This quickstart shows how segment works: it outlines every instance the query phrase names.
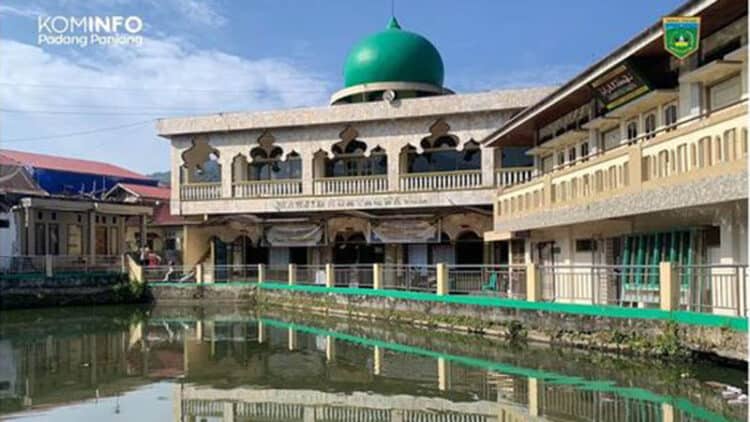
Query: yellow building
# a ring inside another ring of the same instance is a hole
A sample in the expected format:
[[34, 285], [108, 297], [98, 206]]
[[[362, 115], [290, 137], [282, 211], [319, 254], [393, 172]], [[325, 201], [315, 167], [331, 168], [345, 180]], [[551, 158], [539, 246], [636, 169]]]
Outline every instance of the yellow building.
[[[550, 281], [546, 298], [589, 302], [592, 296], [607, 302], [649, 302], [649, 287], [658, 282], [655, 267], [666, 260], [675, 264], [684, 284], [705, 283], [681, 298], [695, 307], [718, 300], [735, 301], [743, 296], [748, 237], [747, 122], [747, 3], [730, 1], [690, 1], [671, 15], [700, 17], [700, 50], [681, 61], [665, 51], [662, 22], [655, 24], [507, 122], [481, 143], [485, 146], [526, 145], [534, 159], [534, 177], [524, 183], [500, 189], [495, 199], [493, 230], [484, 235], [487, 241], [507, 241], [512, 238], [525, 243], [525, 260], [539, 264]], [[600, 277], [580, 277], [596, 265], [614, 266]]]

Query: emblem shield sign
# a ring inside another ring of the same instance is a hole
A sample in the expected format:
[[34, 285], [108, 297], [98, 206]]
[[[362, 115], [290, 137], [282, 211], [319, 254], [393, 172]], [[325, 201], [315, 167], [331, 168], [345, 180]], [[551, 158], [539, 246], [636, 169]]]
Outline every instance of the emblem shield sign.
[[700, 39], [700, 17], [665, 17], [663, 20], [664, 44], [666, 50], [679, 59], [683, 59], [698, 50]]

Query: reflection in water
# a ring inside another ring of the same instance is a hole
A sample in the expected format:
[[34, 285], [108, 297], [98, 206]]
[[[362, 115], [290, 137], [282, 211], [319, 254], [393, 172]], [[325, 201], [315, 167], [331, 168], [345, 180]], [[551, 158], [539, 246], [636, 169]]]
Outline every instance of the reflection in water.
[[205, 309], [157, 308], [147, 313], [137, 308], [97, 308], [60, 311], [6, 312], [0, 322], [0, 413], [26, 419], [88, 420], [93, 419], [204, 421], [390, 421], [439, 422], [540, 420], [633, 421], [739, 420], [747, 419], [746, 405], [733, 405], [697, 378], [701, 376], [743, 387], [747, 371], [698, 365], [667, 367], [606, 355], [533, 347], [517, 347], [467, 336], [422, 331], [406, 327], [384, 327], [360, 322], [289, 318], [243, 311], [208, 316]]

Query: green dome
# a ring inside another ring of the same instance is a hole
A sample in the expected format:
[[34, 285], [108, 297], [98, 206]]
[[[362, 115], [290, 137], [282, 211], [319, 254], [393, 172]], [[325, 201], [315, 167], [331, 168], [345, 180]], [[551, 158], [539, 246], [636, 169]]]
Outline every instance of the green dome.
[[378, 82], [409, 82], [424, 83], [442, 87], [444, 76], [444, 69], [443, 62], [439, 53], [433, 44], [421, 35], [402, 30], [395, 18], [392, 18], [386, 30], [374, 34], [362, 40], [353, 47], [347, 58], [344, 69], [345, 86], [349, 87], [357, 85]]

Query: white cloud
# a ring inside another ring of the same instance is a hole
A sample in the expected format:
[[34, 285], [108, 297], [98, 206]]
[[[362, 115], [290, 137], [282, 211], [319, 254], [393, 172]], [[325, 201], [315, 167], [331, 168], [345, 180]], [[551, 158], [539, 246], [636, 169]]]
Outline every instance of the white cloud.
[[206, 0], [172, 0], [168, 2], [161, 0], [161, 3], [170, 3], [174, 9], [184, 17], [191, 22], [213, 27], [219, 27], [224, 25], [227, 21], [226, 17], [221, 14], [216, 8], [214, 3]]
[[[0, 129], [0, 148], [11, 148], [107, 161], [143, 172], [169, 169], [168, 141], [156, 138], [153, 124], [92, 135], [52, 140], [21, 142], [3, 142], [9, 139], [52, 135], [120, 125], [159, 117], [220, 111], [282, 108], [325, 104], [330, 85], [318, 75], [284, 58], [267, 58], [252, 60], [215, 50], [197, 49], [178, 40], [148, 38], [141, 47], [127, 46], [108, 48], [90, 46], [73, 54], [64, 55], [47, 51], [37, 46], [10, 40], [0, 42], [0, 95], [4, 109], [75, 111], [101, 113], [96, 115], [3, 113]], [[115, 89], [88, 89], [84, 87], [110, 87]]]
[[0, 16], [17, 16], [27, 18], [32, 18], [36, 20], [37, 16], [46, 15], [45, 11], [39, 7], [32, 5], [27, 5], [19, 7], [10, 6], [10, 5], [5, 4], [0, 6]]

